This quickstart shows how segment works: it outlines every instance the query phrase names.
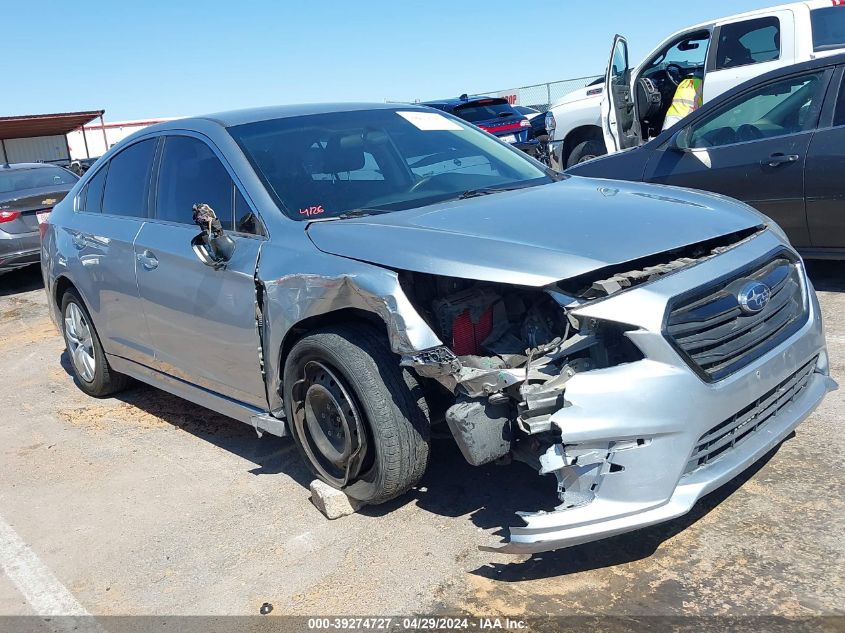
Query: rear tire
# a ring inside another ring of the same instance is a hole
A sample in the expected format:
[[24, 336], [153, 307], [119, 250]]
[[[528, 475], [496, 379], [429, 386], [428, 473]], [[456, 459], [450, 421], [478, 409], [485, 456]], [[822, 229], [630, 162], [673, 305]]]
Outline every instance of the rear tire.
[[130, 382], [130, 378], [113, 370], [107, 360], [99, 338], [87, 309], [78, 294], [70, 288], [64, 294], [61, 301], [62, 329], [67, 351], [74, 376], [79, 387], [87, 394], [96, 397], [104, 397], [125, 389]]
[[607, 150], [603, 140], [591, 139], [582, 142], [575, 146], [575, 147], [568, 157], [566, 167], [568, 168], [585, 161], [607, 154]]
[[285, 362], [283, 381], [284, 399], [289, 427], [299, 450], [312, 472], [326, 483], [343, 490], [351, 498], [370, 504], [383, 503], [404, 493], [420, 480], [428, 464], [430, 423], [427, 404], [415, 375], [400, 366], [398, 357], [390, 351], [383, 336], [368, 325], [327, 327], [309, 334], [294, 344]]

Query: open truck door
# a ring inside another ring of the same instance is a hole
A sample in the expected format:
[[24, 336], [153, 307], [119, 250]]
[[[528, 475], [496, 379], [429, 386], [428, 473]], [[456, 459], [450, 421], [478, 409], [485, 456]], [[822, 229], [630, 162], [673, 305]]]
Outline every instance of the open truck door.
[[632, 72], [630, 68], [627, 41], [621, 35], [616, 35], [614, 41], [606, 73], [601, 109], [603, 134], [608, 153], [636, 146], [641, 143], [641, 133], [631, 81]]

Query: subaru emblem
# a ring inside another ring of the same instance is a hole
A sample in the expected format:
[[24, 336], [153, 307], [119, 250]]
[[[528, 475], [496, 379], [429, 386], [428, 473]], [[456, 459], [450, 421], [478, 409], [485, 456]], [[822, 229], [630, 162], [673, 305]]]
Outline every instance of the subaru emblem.
[[771, 289], [764, 283], [754, 281], [746, 284], [741, 288], [737, 295], [737, 299], [742, 312], [749, 314], [756, 314], [763, 310], [771, 298]]

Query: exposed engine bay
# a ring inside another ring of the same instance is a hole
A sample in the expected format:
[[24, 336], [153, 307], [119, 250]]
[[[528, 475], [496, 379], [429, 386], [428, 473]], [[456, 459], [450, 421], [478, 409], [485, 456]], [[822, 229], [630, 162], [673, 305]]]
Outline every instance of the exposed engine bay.
[[[435, 378], [455, 395], [455, 403], [446, 410], [445, 417], [467, 461], [474, 465], [490, 462], [508, 453], [518, 436], [551, 433], [548, 443], [555, 443], [555, 434], [548, 420], [552, 413], [565, 406], [564, 395], [566, 382], [577, 373], [641, 358], [641, 354], [617, 326], [595, 322], [580, 323], [568, 314], [565, 305], [572, 298], [565, 294], [414, 273], [403, 273], [403, 285], [423, 317], [449, 347], [439, 350], [439, 357], [406, 359], [421, 375]], [[451, 367], [451, 372], [443, 373], [443, 367]]]

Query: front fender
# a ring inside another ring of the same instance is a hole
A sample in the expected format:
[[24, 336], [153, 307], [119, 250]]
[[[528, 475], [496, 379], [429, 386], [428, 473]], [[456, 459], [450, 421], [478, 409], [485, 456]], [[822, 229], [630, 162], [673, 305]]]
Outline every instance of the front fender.
[[[276, 252], [282, 249], [269, 245], [262, 252], [258, 270], [258, 281], [262, 287], [263, 341], [268, 397], [271, 411], [278, 415], [282, 410], [281, 383], [283, 359], [281, 355], [286, 336], [299, 324], [313, 318], [351, 308], [374, 314], [384, 322], [392, 351], [401, 356], [442, 345], [441, 341], [415, 310], [401, 289], [397, 273], [391, 270], [342, 257], [308, 254], [308, 262], [299, 261], [295, 267], [291, 265], [290, 254]], [[290, 274], [291, 270], [309, 271]]]

